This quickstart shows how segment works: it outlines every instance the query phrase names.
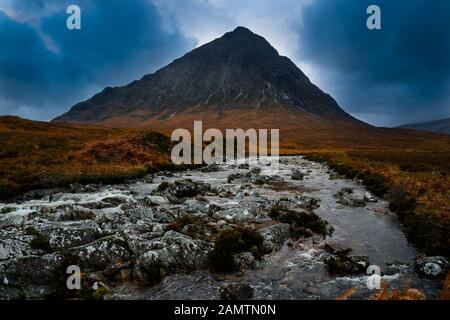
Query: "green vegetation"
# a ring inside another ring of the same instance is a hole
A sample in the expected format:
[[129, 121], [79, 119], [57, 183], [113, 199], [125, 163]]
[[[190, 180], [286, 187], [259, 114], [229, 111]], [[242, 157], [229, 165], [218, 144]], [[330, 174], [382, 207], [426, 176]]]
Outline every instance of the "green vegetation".
[[304, 237], [310, 237], [314, 235], [314, 234], [327, 235], [332, 231], [331, 226], [325, 221], [312, 212], [308, 212], [301, 210], [290, 210], [278, 205], [276, 205], [271, 208], [271, 210], [269, 214], [271, 218], [290, 225], [290, 234], [294, 239], [298, 239]]
[[30, 244], [32, 248], [45, 251], [46, 253], [50, 253], [53, 251], [49, 242], [49, 241], [48, 237], [44, 235], [37, 230], [33, 227], [28, 227], [25, 231], [27, 235], [30, 235], [35, 236], [34, 237]]
[[186, 214], [176, 219], [166, 227], [166, 230], [172, 230], [178, 232], [183, 232], [187, 235], [194, 239], [209, 240], [212, 233], [215, 232], [215, 229], [207, 224], [206, 218], [200, 216], [196, 216], [192, 214]]
[[235, 229], [227, 229], [221, 232], [214, 241], [214, 248], [210, 255], [210, 266], [213, 271], [220, 272], [233, 272], [237, 270], [234, 262], [233, 255], [244, 252], [251, 252], [256, 259], [261, 259], [264, 254], [266, 253], [263, 248], [263, 238], [259, 233], [253, 230], [241, 228], [237, 228]]

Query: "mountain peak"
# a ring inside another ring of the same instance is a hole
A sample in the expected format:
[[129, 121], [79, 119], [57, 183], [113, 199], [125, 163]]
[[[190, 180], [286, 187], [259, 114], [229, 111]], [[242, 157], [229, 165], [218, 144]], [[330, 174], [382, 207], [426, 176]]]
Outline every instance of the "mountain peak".
[[229, 33], [234, 34], [240, 34], [255, 35], [251, 30], [247, 28], [242, 26], [239, 26], [234, 29], [234, 30]]
[[334, 100], [310, 82], [300, 69], [288, 58], [280, 56], [267, 40], [244, 27], [241, 26], [223, 36], [193, 50], [153, 74], [144, 76], [141, 80], [132, 82], [127, 86], [105, 90], [86, 101], [78, 104], [65, 114], [54, 120], [73, 122], [106, 123], [115, 123], [117, 119], [128, 119], [125, 121], [147, 123], [153, 119], [170, 120], [174, 115], [200, 113], [217, 114], [217, 119], [222, 119], [228, 113], [241, 110], [245, 112], [260, 110], [272, 111], [281, 110], [299, 113], [306, 112], [321, 118], [355, 120], [340, 108]]

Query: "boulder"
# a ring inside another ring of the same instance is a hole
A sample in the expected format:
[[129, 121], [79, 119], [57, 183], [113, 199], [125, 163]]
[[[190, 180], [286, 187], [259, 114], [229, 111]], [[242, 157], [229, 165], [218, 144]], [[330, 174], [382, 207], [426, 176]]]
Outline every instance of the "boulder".
[[145, 283], [152, 284], [156, 283], [162, 280], [166, 275], [171, 273], [180, 268], [191, 270], [205, 268], [208, 263], [208, 258], [212, 248], [212, 244], [208, 242], [200, 240], [194, 240], [187, 236], [174, 231], [167, 231], [164, 236], [154, 241], [160, 246], [152, 250], [146, 252], [137, 258], [134, 270], [137, 279]]
[[342, 255], [338, 256], [330, 256], [326, 261], [327, 266], [330, 273], [340, 275], [351, 275], [362, 274], [366, 273], [367, 268], [370, 266], [369, 258], [365, 256], [349, 256]]
[[217, 172], [221, 170], [219, 165], [217, 164], [212, 164], [208, 165], [200, 169], [201, 172], [209, 173], [212, 172]]
[[255, 213], [253, 209], [252, 208], [240, 207], [229, 208], [231, 209], [220, 210], [213, 213], [212, 217], [217, 220], [224, 220], [228, 222], [243, 222], [253, 220], [255, 217]]
[[0, 263], [0, 299], [23, 299], [21, 298], [31, 299], [42, 298], [54, 293], [60, 285], [58, 275], [58, 271], [63, 260], [62, 256], [58, 254], [52, 254], [41, 256], [28, 256], [15, 258], [2, 263]]
[[51, 248], [54, 251], [61, 250], [84, 245], [92, 242], [99, 238], [99, 236], [101, 233], [101, 229], [94, 221], [89, 222], [77, 224], [57, 224], [47, 227], [42, 228], [38, 228], [37, 231], [47, 237]]
[[304, 174], [299, 170], [294, 170], [291, 175], [291, 179], [294, 180], [304, 180]]
[[146, 196], [142, 198], [137, 199], [137, 203], [140, 205], [146, 206], [150, 207], [155, 206], [167, 204], [169, 203], [169, 200], [166, 198], [162, 196], [159, 196], [155, 195], [153, 196]]
[[66, 210], [57, 212], [55, 215], [55, 220], [58, 221], [69, 221], [90, 220], [94, 220], [96, 216], [95, 213], [83, 206], [73, 206], [75, 207], [66, 208]]
[[27, 214], [25, 214], [13, 212], [14, 213], [11, 213], [7, 214], [0, 218], [0, 229], [11, 227], [18, 227], [20, 226], [25, 222], [27, 218]]
[[434, 256], [428, 257], [424, 256], [420, 256], [415, 259], [415, 268], [418, 273], [431, 278], [436, 278], [445, 276], [450, 267], [449, 262], [445, 257], [439, 256]]
[[368, 202], [372, 202], [374, 203], [378, 201], [374, 195], [367, 191], [366, 191], [364, 195], [364, 201]]
[[354, 191], [350, 188], [342, 188], [341, 190], [337, 192], [334, 196], [339, 200], [335, 201], [339, 204], [352, 207], [362, 207], [366, 206], [366, 203], [363, 198], [361, 199], [358, 198], [354, 196], [352, 196], [353, 192]]
[[335, 241], [327, 241], [329, 242], [325, 243], [325, 247], [324, 247], [326, 251], [334, 255], [342, 256], [346, 256], [353, 250], [339, 242]]
[[205, 201], [194, 199], [189, 199], [184, 202], [184, 203], [187, 207], [191, 211], [204, 213], [208, 215], [212, 215], [215, 212], [219, 211], [220, 207], [207, 201]]
[[236, 254], [233, 256], [234, 270], [239, 271], [237, 272], [242, 272], [254, 269], [256, 266], [256, 262], [255, 258], [252, 253], [248, 252], [241, 252], [243, 253]]
[[31, 255], [38, 255], [38, 250], [32, 248], [30, 244], [33, 238], [32, 236], [24, 234], [20, 229], [16, 228], [11, 228], [9, 229], [0, 229], [0, 261], [7, 260], [24, 256]]
[[279, 223], [259, 230], [259, 234], [264, 238], [263, 246], [267, 251], [271, 251], [278, 250], [282, 247], [284, 243], [289, 237], [289, 232], [290, 228], [289, 224], [283, 223]]
[[97, 240], [89, 244], [69, 249], [69, 254], [78, 262], [80, 267], [85, 270], [103, 270], [110, 264], [115, 261], [127, 261], [131, 258], [130, 254], [126, 248], [126, 243], [123, 238], [115, 236], [109, 236]]
[[162, 195], [168, 195], [177, 199], [182, 198], [196, 197], [198, 195], [205, 195], [205, 193], [211, 190], [211, 186], [209, 184], [201, 182], [197, 182], [190, 179], [180, 179], [182, 180], [177, 180], [171, 183], [165, 182], [161, 183], [156, 190], [157, 194]]
[[270, 178], [264, 175], [254, 174], [252, 174], [250, 177], [251, 184], [252, 183], [258, 185], [263, 185], [269, 182]]

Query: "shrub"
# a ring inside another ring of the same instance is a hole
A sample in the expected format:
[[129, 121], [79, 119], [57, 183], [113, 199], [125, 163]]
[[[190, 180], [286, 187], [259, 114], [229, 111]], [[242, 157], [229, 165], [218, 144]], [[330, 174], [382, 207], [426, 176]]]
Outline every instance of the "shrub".
[[186, 214], [177, 218], [171, 223], [166, 227], [166, 230], [172, 230], [178, 232], [184, 231], [184, 233], [194, 239], [198, 239], [207, 240], [210, 234], [215, 231], [213, 228], [208, 225], [206, 221], [203, 217], [197, 216], [190, 214]]
[[142, 140], [142, 144], [146, 146], [155, 146], [158, 151], [169, 155], [172, 147], [171, 139], [170, 141], [169, 137], [160, 133], [152, 131], [148, 131], [143, 134], [141, 140]]
[[331, 231], [330, 226], [328, 223], [312, 212], [298, 211], [290, 210], [283, 207], [279, 205], [274, 205], [269, 213], [270, 217], [283, 223], [286, 223], [290, 225], [290, 232], [292, 237], [297, 239], [303, 237], [310, 237], [314, 233], [326, 236]]
[[30, 244], [32, 248], [45, 251], [45, 252], [50, 253], [53, 251], [49, 242], [49, 241], [48, 237], [44, 235], [34, 228], [30, 227], [26, 229], [26, 234], [34, 236], [34, 238], [31, 242]]
[[390, 202], [389, 206], [390, 210], [396, 213], [403, 226], [409, 240], [420, 248], [428, 255], [443, 255], [448, 257], [450, 254], [450, 246], [448, 234], [448, 230], [450, 230], [450, 219], [445, 217], [441, 217], [435, 211], [418, 206], [416, 199], [402, 188], [398, 187], [390, 191]]
[[404, 216], [409, 214], [413, 214], [416, 207], [416, 200], [411, 195], [407, 194], [403, 188], [397, 187], [391, 190], [389, 197], [389, 209], [397, 214], [399, 217]]
[[231, 272], [236, 271], [236, 268], [233, 257], [236, 254], [244, 252], [250, 252], [254, 255], [256, 259], [261, 259], [265, 252], [262, 245], [264, 240], [260, 234], [253, 230], [241, 228], [235, 229], [226, 229], [219, 234], [214, 243], [214, 248], [210, 255], [210, 266], [213, 271], [224, 272]]
[[389, 192], [389, 184], [388, 179], [384, 176], [380, 174], [366, 171], [367, 172], [359, 173], [358, 178], [362, 179], [363, 183], [370, 192], [379, 197], [383, 197], [385, 195]]

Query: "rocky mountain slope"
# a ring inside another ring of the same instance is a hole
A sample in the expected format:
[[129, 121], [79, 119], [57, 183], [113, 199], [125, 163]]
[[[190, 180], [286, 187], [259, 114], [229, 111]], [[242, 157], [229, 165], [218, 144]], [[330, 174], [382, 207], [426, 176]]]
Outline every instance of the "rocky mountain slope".
[[227, 34], [190, 52], [153, 74], [148, 75], [123, 87], [107, 88], [87, 101], [77, 104], [68, 112], [53, 121], [60, 121], [86, 123], [99, 123], [123, 126], [142, 126], [151, 119], [168, 120], [184, 113], [193, 114], [213, 112], [207, 116], [220, 120], [228, 116], [230, 111], [241, 110], [247, 112], [253, 110], [276, 111], [281, 119], [286, 112], [307, 112], [320, 118], [356, 121], [339, 107], [333, 98], [311, 83], [302, 71], [288, 58], [280, 55], [266, 40], [243, 27], [239, 27]]

